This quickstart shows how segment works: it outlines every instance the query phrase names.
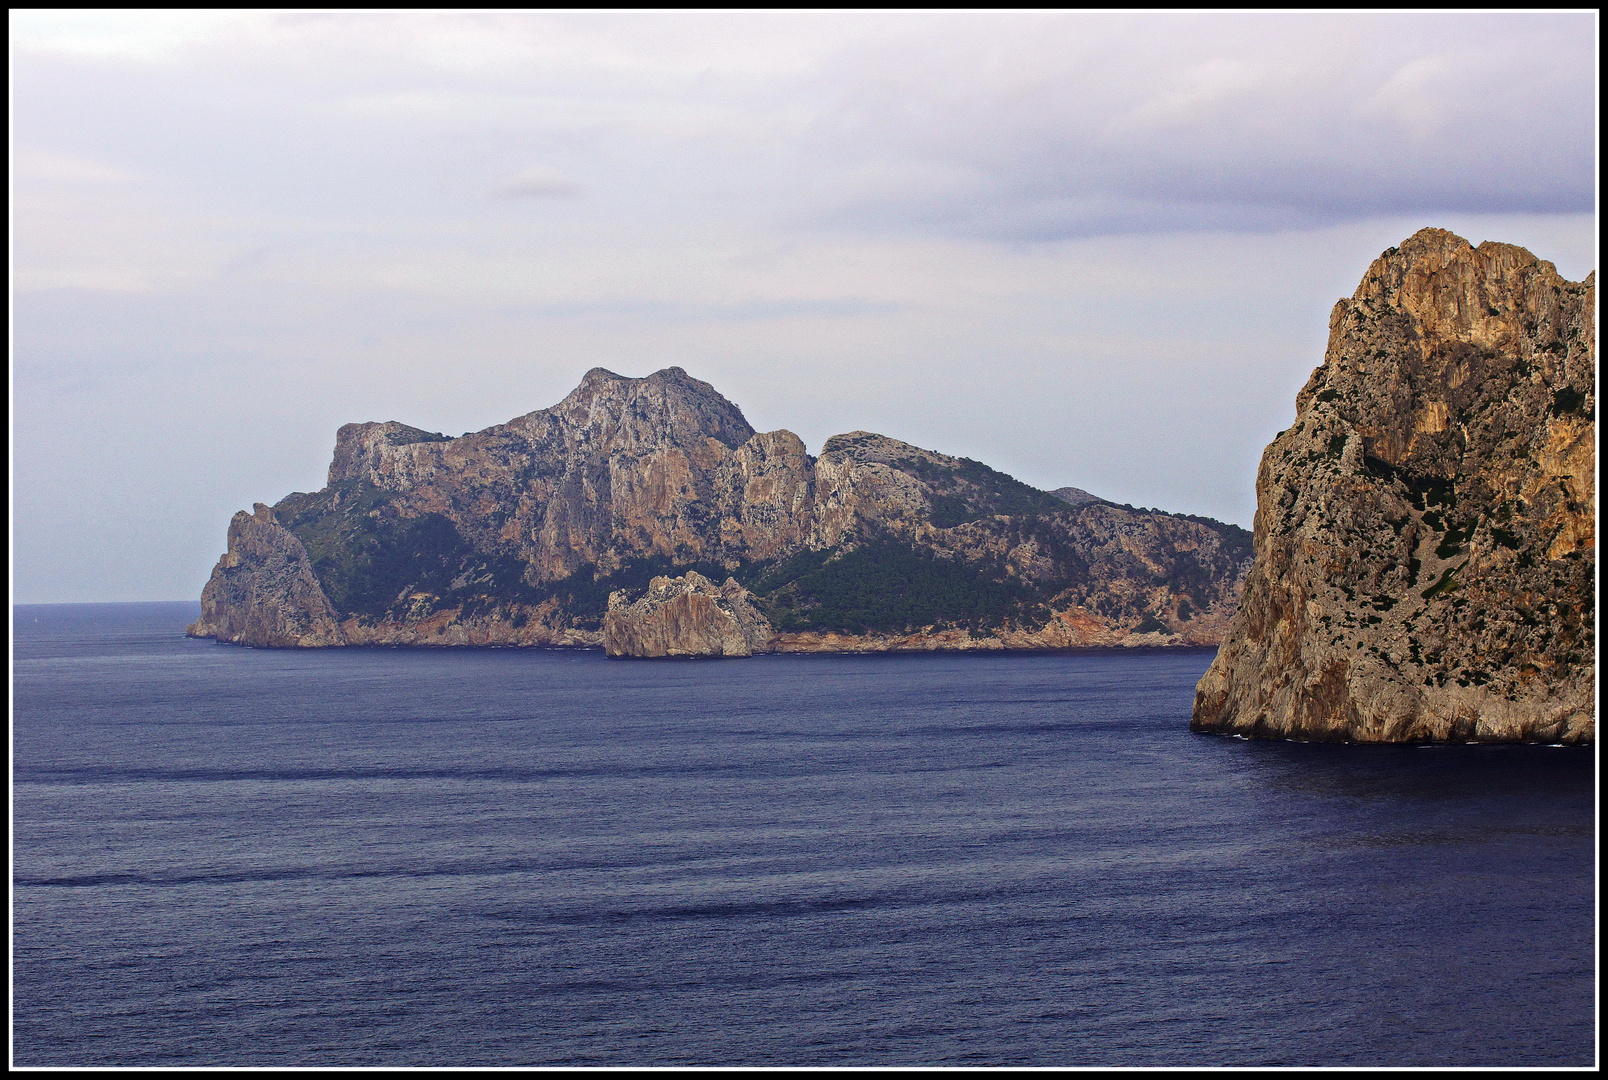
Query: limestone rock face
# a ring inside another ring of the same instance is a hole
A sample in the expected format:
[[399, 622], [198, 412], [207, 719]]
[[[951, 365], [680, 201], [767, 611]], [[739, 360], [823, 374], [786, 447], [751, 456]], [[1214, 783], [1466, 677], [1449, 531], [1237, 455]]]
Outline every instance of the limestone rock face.
[[446, 439], [394, 422], [347, 425], [340, 429], [329, 477], [330, 486], [358, 484], [386, 490], [404, 515], [440, 514], [473, 548], [519, 558], [532, 585], [566, 577], [585, 564], [612, 570], [634, 556], [661, 556], [685, 562], [727, 559], [794, 546], [809, 528], [811, 465], [800, 440], [789, 431], [755, 434], [738, 409], [709, 386], [673, 366], [642, 379], [625, 378], [595, 367], [560, 404], [460, 438]]
[[1448, 232], [1426, 228], [1374, 261], [1355, 294], [1334, 306], [1325, 360], [1298, 395], [1296, 420], [1265, 451], [1258, 474], [1254, 564], [1225, 642], [1197, 689], [1191, 729], [1318, 740], [1591, 742], [1594, 738], [1594, 436], [1595, 376], [1594, 276], [1572, 283], [1522, 248], [1487, 241], [1477, 249]]
[[745, 558], [761, 560], [777, 558], [798, 549], [804, 541], [813, 521], [816, 462], [808, 455], [801, 439], [788, 430], [754, 434], [719, 464], [712, 487], [714, 503], [720, 512], [718, 542], [713, 549]]
[[632, 603], [626, 590], [612, 592], [604, 625], [604, 646], [609, 656], [652, 657], [744, 657], [768, 650], [772, 634], [770, 624], [754, 606], [752, 595], [729, 576], [720, 587], [694, 571], [677, 578], [655, 577], [644, 595]]
[[816, 512], [810, 539], [812, 548], [832, 547], [869, 525], [909, 538], [919, 534], [932, 504], [919, 478], [893, 464], [905, 461], [937, 462], [950, 460], [896, 440], [867, 432], [859, 431], [828, 438], [816, 467]]
[[345, 644], [335, 612], [313, 572], [305, 550], [298, 538], [278, 523], [271, 508], [258, 502], [252, 514], [236, 512], [228, 529], [228, 549], [202, 593], [202, 616], [186, 630], [188, 635], [259, 647], [315, 647]]

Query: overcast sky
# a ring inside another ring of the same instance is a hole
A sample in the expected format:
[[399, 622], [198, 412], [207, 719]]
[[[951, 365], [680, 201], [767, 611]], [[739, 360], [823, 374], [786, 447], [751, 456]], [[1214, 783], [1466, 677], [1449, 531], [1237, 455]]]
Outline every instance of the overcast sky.
[[593, 365], [634, 377], [677, 364], [734, 400], [758, 430], [793, 429], [815, 453], [829, 435], [862, 428], [982, 461], [1045, 489], [1071, 484], [1118, 501], [1251, 524], [1256, 466], [1264, 445], [1293, 419], [1295, 392], [1322, 358], [1329, 312], [1380, 252], [1426, 224], [1526, 246], [1574, 280], [1596, 268], [1597, 14], [507, 14], [12, 13], [13, 587], [16, 602], [195, 599], [211, 570], [233, 511], [323, 485], [338, 425], [389, 418], [456, 435], [557, 403]]

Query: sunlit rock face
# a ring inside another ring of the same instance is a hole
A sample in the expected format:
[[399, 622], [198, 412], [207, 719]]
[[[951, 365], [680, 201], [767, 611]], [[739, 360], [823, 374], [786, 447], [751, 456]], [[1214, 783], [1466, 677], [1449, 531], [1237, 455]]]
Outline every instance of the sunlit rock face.
[[[288, 496], [230, 534], [230, 548], [215, 570], [194, 635], [260, 645], [491, 645], [605, 647], [619, 655], [733, 655], [756, 651], [907, 651], [1217, 644], [1234, 610], [1251, 553], [1249, 533], [1221, 522], [1117, 505], [1075, 489], [1043, 492], [984, 465], [860, 430], [828, 439], [817, 459], [791, 431], [754, 432], [733, 403], [676, 367], [637, 379], [595, 369], [559, 404], [456, 439], [393, 421], [341, 427], [325, 489]], [[690, 581], [731, 580], [769, 631], [716, 632], [716, 611], [738, 610], [701, 587], [688, 590], [676, 610], [635, 626], [627, 612], [656, 579]]]
[[1594, 275], [1571, 283], [1523, 248], [1488, 241], [1476, 248], [1449, 232], [1426, 228], [1375, 260], [1355, 293], [1332, 310], [1327, 354], [1297, 398], [1296, 422], [1266, 449], [1258, 472], [1254, 564], [1224, 644], [1197, 689], [1191, 726], [1195, 730], [1319, 740], [1588, 742], [1594, 740], [1594, 438], [1595, 374]]
[[730, 577], [719, 587], [694, 571], [675, 578], [655, 577], [644, 595], [632, 602], [624, 589], [611, 594], [604, 625], [604, 645], [608, 655], [619, 657], [744, 657], [769, 650], [772, 632], [769, 622], [754, 606], [752, 595]]
[[629, 379], [597, 367], [560, 404], [450, 441], [397, 423], [347, 425], [340, 430], [329, 478], [331, 486], [358, 481], [395, 494], [394, 503], [405, 512], [444, 515], [473, 547], [519, 557], [535, 584], [566, 577], [584, 564], [611, 570], [633, 556], [660, 555], [688, 562], [775, 553], [796, 545], [809, 529], [812, 464], [800, 440], [789, 431], [755, 434], [738, 409], [708, 385], [673, 367], [641, 379]]

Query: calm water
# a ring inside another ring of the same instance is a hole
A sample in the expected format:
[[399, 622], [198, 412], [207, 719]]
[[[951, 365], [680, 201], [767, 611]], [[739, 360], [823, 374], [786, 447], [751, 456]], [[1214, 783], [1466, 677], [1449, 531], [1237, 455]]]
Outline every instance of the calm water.
[[1209, 651], [1006, 657], [766, 657], [743, 661], [618, 662], [596, 654], [521, 650], [264, 652], [182, 639], [193, 604], [15, 608], [13, 1058], [17, 1065], [651, 1064], [1248, 1065], [1590, 1065], [1594, 1059], [1594, 751], [1543, 747], [1391, 748], [1248, 742], [1186, 731], [1194, 686]]

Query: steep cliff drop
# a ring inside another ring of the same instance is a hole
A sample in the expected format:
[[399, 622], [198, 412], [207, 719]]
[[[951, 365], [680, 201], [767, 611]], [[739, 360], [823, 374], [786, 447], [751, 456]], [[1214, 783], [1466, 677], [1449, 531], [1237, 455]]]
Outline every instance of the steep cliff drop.
[[187, 629], [187, 635], [259, 647], [314, 647], [344, 644], [335, 612], [317, 580], [301, 541], [277, 521], [271, 508], [258, 502], [252, 514], [237, 511], [229, 527], [227, 550], [201, 594], [202, 617]]
[[1296, 422], [1266, 449], [1258, 472], [1254, 563], [1228, 636], [1197, 689], [1191, 729], [1264, 737], [1363, 742], [1594, 742], [1594, 536], [1595, 274], [1575, 284], [1522, 248], [1487, 241], [1477, 248], [1445, 230], [1423, 229], [1373, 263], [1355, 294], [1333, 308], [1327, 354], [1297, 398]]

